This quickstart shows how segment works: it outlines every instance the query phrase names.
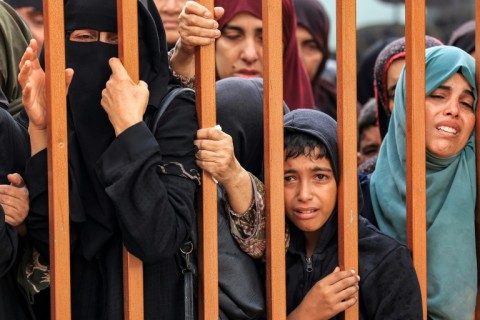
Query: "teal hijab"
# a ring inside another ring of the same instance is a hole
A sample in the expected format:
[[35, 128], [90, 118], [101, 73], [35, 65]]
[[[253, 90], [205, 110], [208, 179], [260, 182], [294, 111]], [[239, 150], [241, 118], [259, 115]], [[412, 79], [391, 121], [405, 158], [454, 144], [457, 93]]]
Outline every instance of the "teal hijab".
[[[427, 151], [426, 156], [427, 235], [428, 283], [428, 316], [433, 319], [471, 319], [475, 309], [477, 286], [477, 270], [475, 244], [474, 215], [476, 196], [475, 144], [473, 131], [467, 143], [458, 154], [446, 159], [435, 157]], [[404, 68], [398, 81], [395, 96], [395, 105], [386, 137], [382, 144], [375, 170], [371, 177], [370, 189], [373, 209], [380, 228], [383, 232], [405, 243], [406, 237], [406, 85]], [[475, 97], [474, 112], [476, 111], [477, 95], [475, 80], [475, 61], [471, 56], [456, 47], [445, 46], [426, 49], [426, 96], [459, 71], [472, 87]]]

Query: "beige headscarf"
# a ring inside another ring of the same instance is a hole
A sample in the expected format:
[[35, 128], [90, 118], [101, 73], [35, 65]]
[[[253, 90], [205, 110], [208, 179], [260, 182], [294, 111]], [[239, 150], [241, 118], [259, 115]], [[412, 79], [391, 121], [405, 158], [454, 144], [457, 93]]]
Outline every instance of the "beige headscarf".
[[23, 54], [27, 47], [29, 42], [32, 37], [29, 29], [25, 22], [21, 19], [14, 9], [4, 2], [0, 0], [0, 85], [2, 90], [8, 99], [9, 105], [8, 111], [13, 115], [17, 114], [23, 109], [22, 98], [22, 89], [17, 79], [19, 71], [19, 63]]

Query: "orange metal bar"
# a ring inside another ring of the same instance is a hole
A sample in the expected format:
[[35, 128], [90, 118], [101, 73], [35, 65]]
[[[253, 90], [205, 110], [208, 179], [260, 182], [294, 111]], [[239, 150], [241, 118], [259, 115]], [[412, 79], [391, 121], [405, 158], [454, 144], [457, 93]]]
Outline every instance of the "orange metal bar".
[[57, 30], [64, 30], [64, 7], [63, 0], [46, 0], [44, 4], [45, 38], [46, 87], [47, 103], [48, 154], [49, 196], [50, 256], [51, 278], [51, 313], [52, 319], [65, 320], [71, 319], [70, 260], [69, 215], [68, 170], [68, 156], [66, 110], [65, 63], [65, 54], [64, 33]]
[[264, 125], [265, 148], [264, 152], [265, 166], [265, 192], [267, 228], [266, 233], [267, 240], [266, 257], [267, 279], [267, 318], [277, 320], [286, 319], [286, 287], [285, 264], [285, 223], [284, 202], [283, 177], [283, 132], [283, 57], [282, 32], [277, 31], [282, 29], [282, 0], [263, 0], [262, 6], [264, 62]]
[[[357, 198], [358, 192], [357, 163], [356, 149], [357, 141], [357, 120], [356, 73], [351, 71], [356, 69], [356, 0], [337, 0], [337, 54], [337, 105], [338, 139], [340, 154], [340, 175], [338, 204], [339, 232], [339, 262], [342, 269], [355, 269], [358, 273], [358, 202]], [[345, 319], [353, 320], [359, 318], [359, 302], [345, 311]]]
[[406, 111], [407, 127], [407, 151], [406, 168], [407, 176], [406, 194], [407, 206], [407, 241], [413, 255], [413, 261], [420, 283], [422, 295], [424, 319], [427, 319], [427, 263], [426, 208], [426, 164], [425, 152], [415, 152], [415, 150], [425, 150], [425, 32], [425, 1], [406, 0], [406, 71], [407, 107]]
[[[218, 319], [219, 315], [218, 311], [219, 307], [218, 296], [218, 237], [211, 235], [217, 235], [218, 229], [217, 214], [217, 185], [208, 173], [202, 171], [201, 203], [197, 212], [199, 235], [199, 318], [203, 320]], [[197, 47], [195, 55], [196, 93], [196, 102], [200, 128], [212, 127], [216, 125], [215, 72], [215, 45], [211, 44], [207, 46]], [[214, 0], [202, 0], [198, 1], [209, 10], [213, 12]]]
[[[139, 79], [138, 28], [138, 5], [137, 0], [117, 0], [117, 14], [119, 42], [119, 57], [133, 81], [138, 83]], [[143, 266], [142, 261], [137, 258], [128, 252], [126, 248], [123, 248], [123, 272], [124, 294], [124, 319], [131, 320], [137, 319], [140, 320], [144, 319], [144, 305]]]

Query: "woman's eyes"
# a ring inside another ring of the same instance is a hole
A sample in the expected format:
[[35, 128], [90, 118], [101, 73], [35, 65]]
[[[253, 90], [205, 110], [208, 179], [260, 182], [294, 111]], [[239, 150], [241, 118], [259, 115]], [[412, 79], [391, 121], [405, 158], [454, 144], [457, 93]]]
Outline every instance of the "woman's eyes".
[[236, 40], [240, 39], [242, 35], [240, 33], [236, 32], [226, 32], [221, 35], [230, 40]]
[[473, 103], [471, 103], [467, 101], [461, 101], [460, 103], [466, 107], [470, 109], [473, 109]]
[[82, 41], [93, 41], [97, 39], [97, 35], [92, 33], [86, 32], [75, 32], [71, 34], [71, 39], [73, 40]]
[[430, 97], [436, 99], [443, 99], [444, 97], [443, 95], [435, 94], [431, 94]]
[[[459, 103], [463, 106], [470, 109], [473, 109], [473, 103], [472, 99], [463, 99], [465, 100], [460, 100]], [[443, 100], [447, 99], [445, 95], [439, 94], [430, 94], [429, 97], [436, 100]]]

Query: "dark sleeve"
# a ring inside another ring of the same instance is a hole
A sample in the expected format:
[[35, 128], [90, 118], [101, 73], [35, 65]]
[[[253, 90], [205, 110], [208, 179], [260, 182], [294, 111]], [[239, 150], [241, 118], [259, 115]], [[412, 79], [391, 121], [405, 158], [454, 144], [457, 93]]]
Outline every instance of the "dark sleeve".
[[21, 125], [4, 109], [0, 107], [0, 183], [9, 184], [9, 182], [6, 177], [9, 173], [22, 173], [24, 170], [26, 162], [30, 154], [30, 149], [28, 133], [26, 128]]
[[1, 207], [0, 208], [0, 270], [0, 278], [4, 276], [10, 269], [15, 262], [18, 245], [18, 238], [16, 230], [5, 222], [5, 216]]
[[107, 193], [113, 202], [125, 245], [130, 252], [146, 262], [153, 262], [175, 254], [182, 243], [187, 239], [196, 225], [194, 205], [196, 189], [199, 183], [199, 171], [195, 162], [193, 141], [198, 127], [193, 99], [182, 97], [173, 101], [162, 117], [155, 137], [144, 122], [134, 125], [117, 137], [101, 157], [96, 168], [97, 174]]
[[39, 251], [40, 255], [48, 260], [49, 254], [49, 235], [48, 200], [48, 186], [47, 163], [47, 150], [45, 149], [30, 158], [27, 163], [26, 169], [24, 175], [24, 179], [29, 190], [30, 207], [28, 216], [25, 220], [28, 232], [28, 235], [31, 240], [34, 247]]
[[361, 279], [360, 288], [360, 302], [366, 312], [366, 319], [376, 319], [380, 320], [387, 319], [393, 320], [407, 319], [414, 320], [423, 318], [420, 287], [408, 248], [404, 246], [398, 246], [381, 259], [378, 264], [368, 275], [360, 275]]

